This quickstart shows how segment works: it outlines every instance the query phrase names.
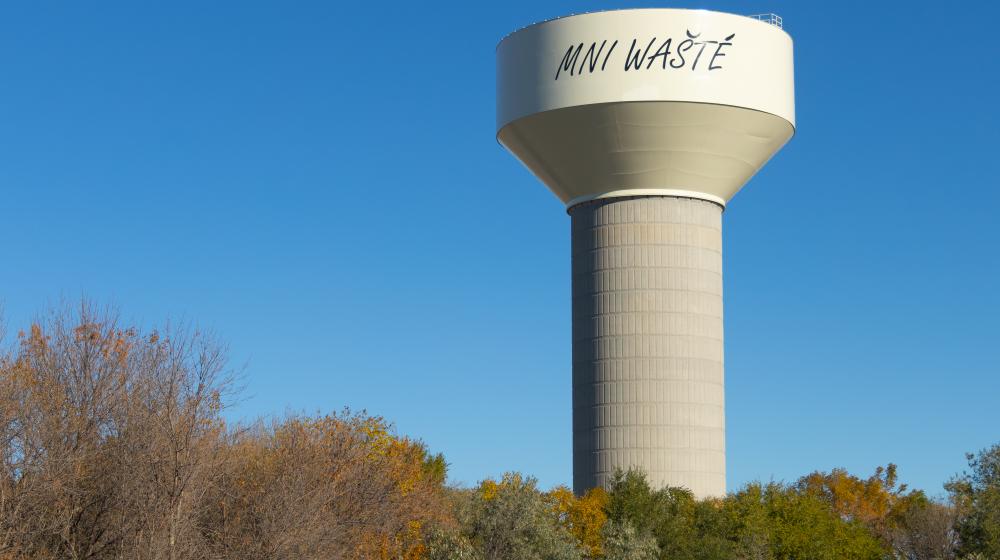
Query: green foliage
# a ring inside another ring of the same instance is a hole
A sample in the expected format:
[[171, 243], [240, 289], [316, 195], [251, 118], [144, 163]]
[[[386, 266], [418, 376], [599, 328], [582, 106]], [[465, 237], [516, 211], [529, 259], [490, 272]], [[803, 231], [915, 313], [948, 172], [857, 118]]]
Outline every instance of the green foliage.
[[638, 534], [654, 537], [660, 550], [659, 558], [673, 560], [757, 559], [764, 560], [839, 559], [878, 560], [886, 556], [886, 550], [863, 522], [843, 517], [820, 495], [792, 485], [753, 483], [721, 500], [695, 500], [687, 490], [675, 488], [653, 490], [640, 472], [617, 473], [610, 486], [607, 509], [610, 522], [634, 526]]
[[608, 521], [602, 531], [604, 555], [604, 560], [656, 560], [659, 556], [659, 548], [654, 538], [648, 534], [639, 534], [633, 526], [627, 521]]
[[609, 494], [607, 506], [608, 519], [627, 523], [641, 533], [647, 533], [652, 531], [653, 520], [657, 517], [659, 508], [658, 495], [652, 491], [644, 475], [640, 471], [634, 470], [616, 473], [609, 487]]
[[829, 560], [840, 559], [877, 560], [886, 556], [886, 551], [863, 523], [842, 518], [821, 498], [792, 486], [773, 483], [766, 484], [752, 483], [725, 499], [723, 507], [730, 522], [731, 532], [739, 557], [782, 560], [802, 559]]
[[441, 529], [431, 530], [426, 541], [425, 560], [481, 560], [482, 556], [477, 549], [469, 540], [459, 532]]
[[979, 554], [991, 558], [1000, 558], [1000, 443], [975, 454], [966, 454], [970, 470], [954, 478], [945, 486], [955, 503], [959, 513], [959, 519], [956, 527], [960, 541], [960, 552], [965, 555]]
[[459, 496], [457, 516], [462, 527], [463, 536], [478, 550], [483, 560], [580, 560], [583, 556], [581, 548], [568, 530], [560, 524], [558, 515], [545, 495], [538, 490], [536, 480], [513, 473], [506, 473], [500, 482], [486, 480], [475, 491], [467, 492]]
[[609, 486], [608, 517], [611, 522], [630, 524], [641, 535], [649, 535], [655, 538], [660, 549], [660, 558], [668, 558], [672, 560], [706, 560], [731, 557], [731, 544], [725, 537], [724, 523], [717, 505], [711, 502], [698, 502], [687, 489], [669, 487], [654, 491], [640, 471], [632, 471], [616, 473]]
[[724, 506], [724, 512], [729, 524], [730, 537], [737, 553], [737, 557], [758, 560], [774, 558], [773, 548], [776, 542], [776, 530], [764, 494], [764, 486], [757, 483], [748, 485], [738, 493], [728, 496]]
[[823, 500], [842, 519], [864, 523], [886, 549], [895, 548], [893, 542], [910, 510], [928, 507], [929, 501], [922, 491], [908, 490], [907, 485], [899, 483], [896, 465], [891, 463], [884, 467], [878, 467], [873, 475], [865, 479], [850, 475], [845, 469], [835, 469], [829, 473], [815, 472], [800, 479], [796, 484], [798, 490]]
[[443, 485], [446, 479], [447, 473], [447, 463], [442, 453], [431, 454], [426, 450], [426, 446], [423, 443], [419, 444], [423, 455], [422, 462], [422, 471], [427, 480], [432, 481], [438, 485]]

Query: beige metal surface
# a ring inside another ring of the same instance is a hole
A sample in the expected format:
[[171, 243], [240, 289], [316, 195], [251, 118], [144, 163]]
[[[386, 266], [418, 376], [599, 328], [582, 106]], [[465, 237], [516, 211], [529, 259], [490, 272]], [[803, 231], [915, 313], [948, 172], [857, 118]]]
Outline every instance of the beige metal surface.
[[794, 103], [792, 41], [789, 35], [776, 26], [743, 16], [703, 10], [663, 9], [632, 9], [573, 15], [529, 26], [506, 36], [497, 47], [497, 130], [519, 118], [551, 109], [610, 102], [647, 101], [685, 101], [742, 107], [778, 115], [794, 125]]
[[686, 196], [708, 200], [724, 205], [793, 134], [792, 126], [784, 119], [768, 113], [726, 106], [681, 102], [634, 102], [591, 105], [547, 111], [516, 120], [500, 131], [498, 139], [569, 207], [580, 202], [596, 198], [657, 194]]
[[616, 468], [641, 467], [655, 486], [685, 486], [700, 497], [725, 495], [725, 442], [723, 352], [721, 206], [690, 198], [651, 197], [647, 198], [613, 198], [577, 205], [570, 210], [572, 221], [574, 488], [577, 494], [606, 483]]
[[688, 196], [725, 204], [795, 132], [792, 39], [778, 27], [750, 18], [705, 10], [639, 9], [575, 15], [529, 26], [506, 37], [497, 48], [497, 138], [568, 206], [596, 198], [657, 194]]

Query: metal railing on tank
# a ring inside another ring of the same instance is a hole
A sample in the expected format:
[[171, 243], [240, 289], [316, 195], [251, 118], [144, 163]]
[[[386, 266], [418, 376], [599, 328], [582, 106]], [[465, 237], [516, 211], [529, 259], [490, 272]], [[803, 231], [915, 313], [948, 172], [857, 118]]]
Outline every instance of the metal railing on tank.
[[770, 24], [781, 29], [783, 28], [783, 24], [781, 16], [773, 13], [768, 13], [766, 14], [761, 14], [751, 15], [747, 16], [747, 17]]

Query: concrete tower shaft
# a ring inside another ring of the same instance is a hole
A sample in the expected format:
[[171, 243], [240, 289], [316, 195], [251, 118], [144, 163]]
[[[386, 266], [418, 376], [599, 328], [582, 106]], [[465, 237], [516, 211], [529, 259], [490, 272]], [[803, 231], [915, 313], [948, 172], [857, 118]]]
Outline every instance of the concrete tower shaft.
[[670, 197], [604, 198], [572, 207], [573, 383], [574, 490], [578, 493], [606, 484], [616, 469], [642, 468], [654, 486], [686, 486], [699, 496], [720, 496], [725, 494], [725, 424], [724, 419], [721, 224], [721, 206], [704, 200]]

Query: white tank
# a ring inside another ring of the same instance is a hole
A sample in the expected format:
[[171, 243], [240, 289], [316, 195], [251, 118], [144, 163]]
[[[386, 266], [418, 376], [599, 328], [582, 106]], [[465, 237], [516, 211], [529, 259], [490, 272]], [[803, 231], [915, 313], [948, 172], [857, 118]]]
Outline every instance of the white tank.
[[574, 488], [578, 492], [606, 483], [617, 469], [641, 468], [655, 485], [685, 486], [701, 497], [725, 494], [725, 437], [722, 340], [721, 213], [727, 202], [791, 138], [795, 127], [792, 42], [775, 17], [755, 18], [701, 10], [637, 9], [574, 15], [528, 26], [504, 38], [497, 47], [497, 138], [565, 204], [572, 219]]

